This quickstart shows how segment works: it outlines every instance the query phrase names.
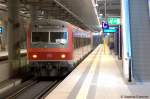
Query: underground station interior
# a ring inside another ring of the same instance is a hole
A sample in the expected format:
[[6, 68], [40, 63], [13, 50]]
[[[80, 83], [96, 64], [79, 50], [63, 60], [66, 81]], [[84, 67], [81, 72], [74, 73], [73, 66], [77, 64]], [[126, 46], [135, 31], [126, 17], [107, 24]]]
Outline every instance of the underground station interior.
[[150, 24], [150, 0], [0, 0], [0, 99], [150, 99]]

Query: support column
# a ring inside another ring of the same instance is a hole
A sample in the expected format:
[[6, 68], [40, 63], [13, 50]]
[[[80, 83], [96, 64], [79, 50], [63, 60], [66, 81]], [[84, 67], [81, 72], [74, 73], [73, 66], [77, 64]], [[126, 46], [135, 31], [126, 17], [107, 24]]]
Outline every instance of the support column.
[[19, 19], [19, 0], [8, 0], [8, 58], [10, 69], [11, 76], [14, 77], [18, 74], [17, 73], [19, 67], [19, 63], [20, 49], [20, 41], [18, 40], [20, 40], [19, 36], [20, 38], [19, 33], [20, 26]]
[[32, 31], [36, 31], [36, 26], [37, 14], [36, 6], [31, 6], [31, 25]]

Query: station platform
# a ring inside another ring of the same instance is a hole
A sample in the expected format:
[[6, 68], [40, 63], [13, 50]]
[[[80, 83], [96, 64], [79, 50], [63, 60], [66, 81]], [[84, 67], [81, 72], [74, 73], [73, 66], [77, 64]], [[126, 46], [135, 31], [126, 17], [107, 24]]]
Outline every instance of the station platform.
[[[10, 83], [6, 84], [6, 87], [3, 87], [3, 89], [7, 89], [7, 84], [8, 86], [11, 85], [9, 86], [15, 85], [10, 81], [11, 82], [8, 81], [11, 76], [10, 74], [11, 70], [11, 69], [8, 63], [8, 52], [6, 51], [0, 51], [0, 93], [1, 91], [1, 82], [5, 81], [4, 82], [6, 81]], [[21, 57], [20, 62], [21, 66], [23, 66], [27, 64], [27, 61], [26, 56], [27, 50], [25, 49], [21, 49]]]
[[150, 87], [150, 83], [146, 83], [142, 82], [138, 83], [128, 83], [123, 79], [122, 70], [122, 66], [121, 65], [115, 57], [114, 55], [111, 55], [107, 46], [100, 45], [80, 64], [53, 90], [45, 99], [150, 99], [150, 93], [149, 95]]
[[[8, 57], [8, 52], [6, 51], [0, 51], [0, 60], [6, 60]], [[25, 49], [21, 49], [21, 55], [25, 55], [27, 52], [27, 50]]]

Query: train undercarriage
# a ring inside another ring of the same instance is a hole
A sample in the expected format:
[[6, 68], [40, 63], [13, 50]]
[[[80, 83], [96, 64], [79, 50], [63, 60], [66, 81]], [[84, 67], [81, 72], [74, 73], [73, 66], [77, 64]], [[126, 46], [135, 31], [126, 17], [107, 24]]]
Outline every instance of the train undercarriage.
[[47, 62], [46, 61], [42, 62], [41, 61], [39, 62], [32, 62], [30, 63], [31, 67], [30, 67], [32, 72], [32, 76], [33, 75], [36, 77], [61, 77], [65, 76], [71, 72], [74, 68], [74, 65], [69, 63], [66, 61], [61, 61]]

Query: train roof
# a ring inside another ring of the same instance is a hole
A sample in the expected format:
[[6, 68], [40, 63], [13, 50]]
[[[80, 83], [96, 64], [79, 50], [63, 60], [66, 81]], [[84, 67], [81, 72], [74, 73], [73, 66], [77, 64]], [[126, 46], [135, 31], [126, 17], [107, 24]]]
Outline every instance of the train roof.
[[86, 31], [68, 22], [62, 20], [54, 19], [42, 19], [44, 20], [40, 20], [36, 21], [37, 24], [43, 26], [55, 26], [68, 27], [66, 26], [70, 25], [75, 29], [81, 30], [82, 31]]
[[43, 19], [36, 21], [36, 24], [41, 25], [58, 25], [58, 24], [66, 26], [69, 24], [71, 23], [69, 23], [61, 20], [55, 19]]

